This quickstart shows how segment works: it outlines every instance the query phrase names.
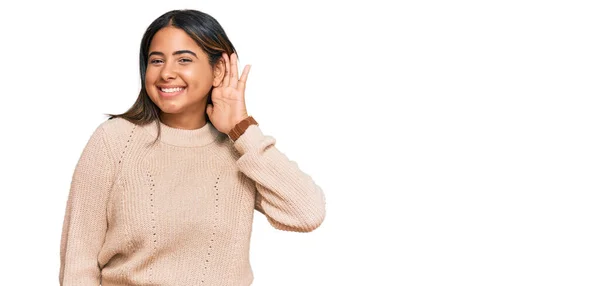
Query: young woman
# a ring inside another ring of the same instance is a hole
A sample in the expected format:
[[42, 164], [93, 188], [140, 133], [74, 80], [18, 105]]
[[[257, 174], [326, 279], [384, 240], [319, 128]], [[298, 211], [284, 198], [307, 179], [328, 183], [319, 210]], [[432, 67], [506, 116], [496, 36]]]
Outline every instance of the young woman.
[[143, 37], [140, 50], [140, 71], [142, 86], [139, 96], [131, 108], [123, 114], [113, 115], [96, 129], [86, 146], [75, 168], [65, 214], [61, 243], [61, 265], [59, 278], [61, 285], [212, 285], [250, 285], [254, 279], [249, 260], [249, 243], [255, 209], [264, 214], [275, 228], [288, 231], [309, 232], [318, 227], [325, 218], [325, 200], [322, 190], [275, 146], [275, 138], [263, 135], [255, 119], [247, 114], [244, 91], [250, 68], [246, 66], [239, 77], [235, 50], [219, 23], [211, 16], [195, 10], [176, 10], [164, 14], [151, 23]]

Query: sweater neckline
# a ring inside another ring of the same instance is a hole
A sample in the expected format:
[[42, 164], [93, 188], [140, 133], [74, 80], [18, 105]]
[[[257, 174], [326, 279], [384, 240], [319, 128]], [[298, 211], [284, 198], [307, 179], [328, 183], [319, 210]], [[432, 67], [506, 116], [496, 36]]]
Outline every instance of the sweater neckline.
[[[159, 120], [160, 130], [160, 141], [166, 144], [183, 147], [198, 147], [207, 145], [215, 141], [222, 133], [215, 128], [209, 121], [203, 126], [197, 129], [187, 130], [189, 129], [181, 129], [168, 126]], [[158, 132], [156, 122], [149, 123], [143, 127], [154, 137], [157, 136]]]

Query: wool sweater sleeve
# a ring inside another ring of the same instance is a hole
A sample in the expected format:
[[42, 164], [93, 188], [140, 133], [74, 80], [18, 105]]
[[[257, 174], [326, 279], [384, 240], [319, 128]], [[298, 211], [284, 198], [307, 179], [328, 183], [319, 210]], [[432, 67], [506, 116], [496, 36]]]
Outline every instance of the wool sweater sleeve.
[[98, 255], [104, 241], [107, 228], [107, 202], [112, 182], [114, 168], [113, 164], [102, 126], [99, 126], [88, 141], [75, 168], [67, 201], [62, 231], [60, 254], [60, 268], [59, 279], [60, 285], [97, 286], [101, 283], [101, 275], [98, 259]]
[[323, 191], [315, 183], [310, 176], [300, 170], [296, 162], [290, 160], [275, 147], [275, 139], [270, 136], [265, 136], [257, 125], [252, 125], [234, 142], [234, 146], [241, 156], [237, 161], [238, 169], [255, 182], [257, 192], [255, 203], [256, 209], [265, 215], [272, 226], [281, 230], [301, 232], [309, 232], [317, 228], [325, 218], [325, 199]]

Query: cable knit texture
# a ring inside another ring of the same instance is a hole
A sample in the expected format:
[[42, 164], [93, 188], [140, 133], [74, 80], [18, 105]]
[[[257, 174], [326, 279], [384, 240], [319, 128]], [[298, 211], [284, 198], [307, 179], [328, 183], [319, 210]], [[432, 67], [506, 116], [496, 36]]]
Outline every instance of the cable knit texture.
[[158, 144], [150, 145], [157, 134], [156, 123], [138, 126], [117, 117], [102, 123], [91, 136], [76, 165], [66, 206], [60, 250], [60, 285], [96, 286], [135, 285], [252, 285], [253, 275], [249, 260], [249, 247], [254, 210], [261, 211], [275, 228], [289, 231], [308, 232], [318, 227], [325, 218], [325, 199], [322, 191], [307, 174], [275, 147], [275, 138], [263, 134], [258, 126], [251, 125], [235, 143], [209, 123], [196, 130], [175, 129], [161, 123], [161, 136]]

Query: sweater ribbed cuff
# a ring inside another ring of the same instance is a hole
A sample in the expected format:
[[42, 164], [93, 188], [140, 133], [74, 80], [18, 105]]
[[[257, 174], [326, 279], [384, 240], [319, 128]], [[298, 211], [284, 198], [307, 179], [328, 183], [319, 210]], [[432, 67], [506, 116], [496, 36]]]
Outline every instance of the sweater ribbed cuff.
[[258, 125], [250, 125], [242, 135], [234, 142], [234, 146], [238, 152], [242, 155], [252, 150], [259, 149], [261, 148], [261, 143], [265, 140], [265, 136], [260, 129]]

